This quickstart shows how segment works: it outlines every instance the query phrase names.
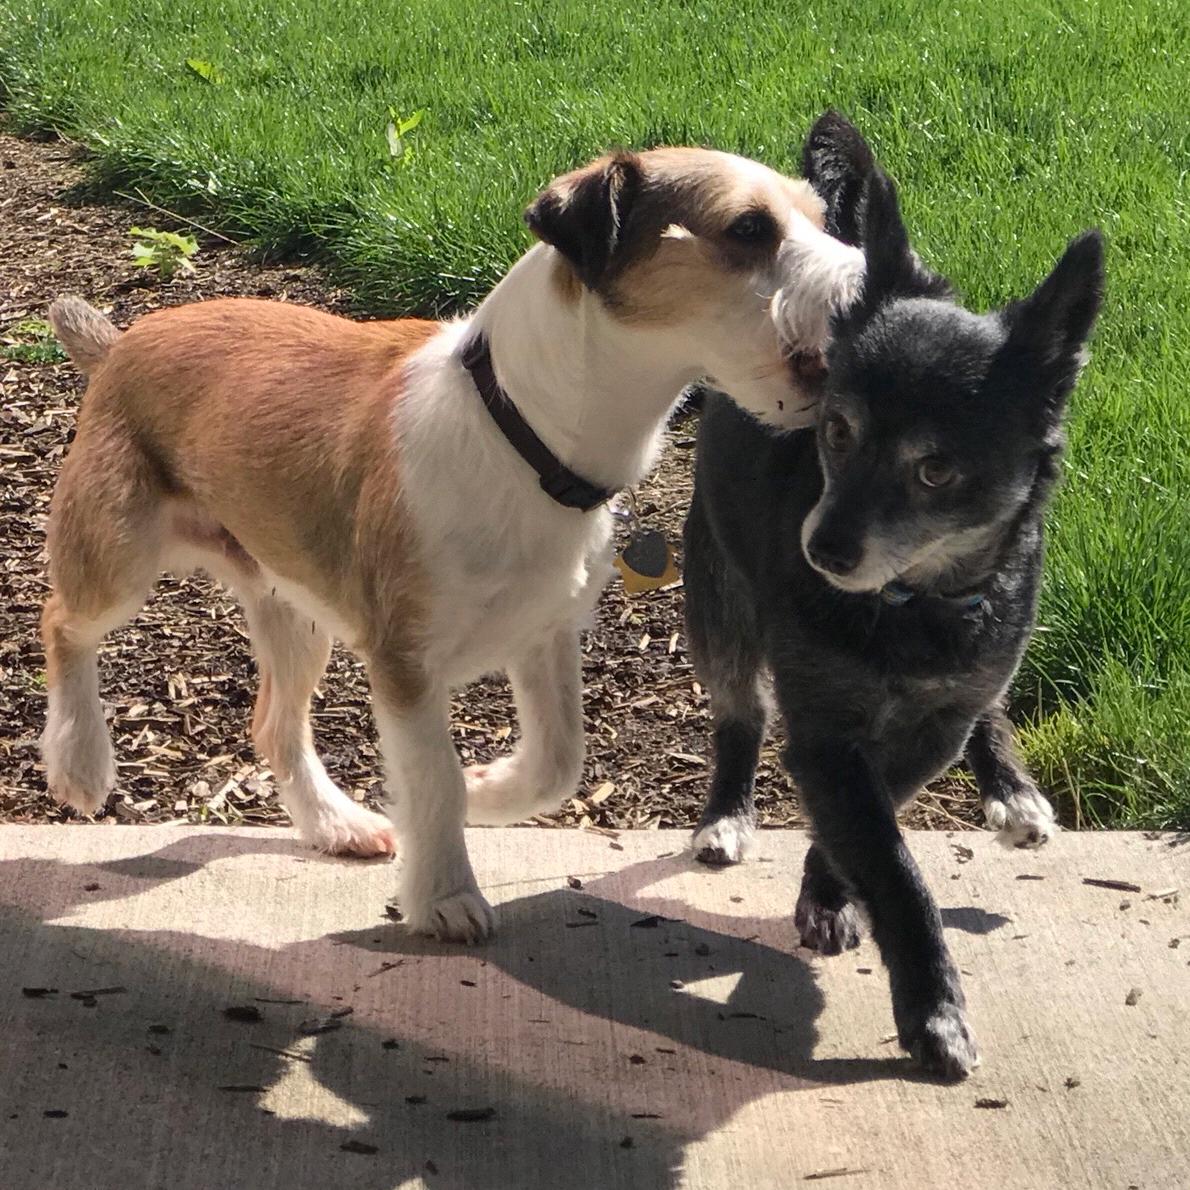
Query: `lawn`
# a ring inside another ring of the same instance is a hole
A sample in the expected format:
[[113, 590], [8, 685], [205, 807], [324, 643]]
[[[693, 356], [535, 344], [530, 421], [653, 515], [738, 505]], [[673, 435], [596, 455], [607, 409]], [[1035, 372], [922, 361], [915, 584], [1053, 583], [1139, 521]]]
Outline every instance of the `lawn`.
[[[1071, 235], [1092, 223], [1109, 239], [1109, 292], [1091, 363], [1075, 398], [1067, 482], [1054, 511], [1040, 628], [1013, 694], [1027, 755], [1042, 780], [1081, 822], [1190, 826], [1190, 407], [1184, 385], [1190, 366], [1190, 227], [1187, 174], [1190, 157], [1190, 11], [1181, 0], [982, 4], [879, 0], [830, 6], [714, 0], [483, 5], [463, 0], [358, 3], [354, 0], [0, 0], [0, 98], [18, 128], [60, 130], [91, 145], [100, 184], [129, 189], [277, 252], [312, 249], [375, 312], [451, 312], [479, 297], [528, 243], [518, 212], [544, 180], [613, 144], [706, 143], [794, 169], [802, 133], [822, 107], [835, 105], [860, 123], [903, 188], [903, 204], [920, 251], [981, 308], [1023, 293], [1039, 279]], [[384, 129], [390, 118], [425, 113], [394, 159]]]

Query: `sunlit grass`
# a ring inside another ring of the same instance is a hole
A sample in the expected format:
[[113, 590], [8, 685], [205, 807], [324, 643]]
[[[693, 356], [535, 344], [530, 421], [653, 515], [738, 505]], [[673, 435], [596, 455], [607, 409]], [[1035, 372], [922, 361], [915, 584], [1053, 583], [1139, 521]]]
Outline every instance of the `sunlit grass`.
[[[742, 152], [792, 170], [808, 122], [831, 104], [863, 126], [903, 189], [904, 207], [922, 255], [952, 276], [977, 307], [1022, 294], [1042, 276], [1072, 234], [1094, 223], [1109, 237], [1109, 293], [1091, 364], [1075, 398], [1067, 482], [1055, 509], [1039, 631], [1014, 695], [1027, 753], [1047, 785], [1088, 820], [1117, 824], [1190, 822], [1190, 583], [1190, 271], [1187, 267], [1190, 19], [1180, 0], [1089, 0], [1045, 6], [1021, 0], [979, 6], [886, 0], [820, 7], [745, 0], [476, 4], [466, 0], [317, 0], [0, 0], [0, 78], [19, 126], [59, 129], [88, 141], [102, 181], [134, 183], [162, 205], [203, 211], [206, 219], [276, 250], [313, 249], [376, 312], [446, 312], [476, 299], [528, 243], [518, 213], [543, 182], [609, 146], [691, 141]], [[390, 117], [426, 112], [396, 164], [384, 133]], [[185, 61], [210, 62], [223, 82], [211, 83]]]

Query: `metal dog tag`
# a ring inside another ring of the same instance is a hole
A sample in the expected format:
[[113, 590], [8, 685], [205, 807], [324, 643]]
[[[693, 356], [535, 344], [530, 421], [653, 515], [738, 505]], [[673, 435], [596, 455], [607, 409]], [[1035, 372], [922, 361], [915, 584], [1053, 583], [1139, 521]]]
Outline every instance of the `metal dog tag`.
[[633, 595], [665, 587], [677, 581], [680, 577], [673, 548], [660, 531], [652, 530], [636, 533], [614, 561], [622, 577], [626, 593]]

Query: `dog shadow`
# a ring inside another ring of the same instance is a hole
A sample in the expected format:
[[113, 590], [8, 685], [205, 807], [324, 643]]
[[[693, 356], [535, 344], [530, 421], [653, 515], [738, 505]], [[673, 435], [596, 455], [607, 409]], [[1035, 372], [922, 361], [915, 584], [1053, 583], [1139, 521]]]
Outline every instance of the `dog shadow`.
[[[677, 1187], [688, 1147], [728, 1123], [743, 1107], [770, 1094], [914, 1075], [904, 1059], [815, 1059], [822, 996], [812, 965], [792, 949], [792, 922], [706, 912], [648, 891], [692, 862], [684, 855], [649, 860], [586, 881], [584, 888], [555, 887], [501, 904], [501, 932], [484, 948], [468, 951], [415, 937], [377, 912], [377, 925], [269, 947], [183, 930], [92, 929], [72, 919], [88, 904], [162, 891], [184, 899], [187, 879], [217, 860], [264, 852], [311, 864], [334, 863], [302, 851], [290, 840], [244, 834], [183, 837], [147, 855], [96, 864], [20, 858], [0, 862], [0, 931], [13, 973], [0, 1031], [0, 1066], [13, 1073], [0, 1091], [0, 1117], [11, 1147], [8, 1189], [237, 1186], [291, 1190], [340, 1185], [383, 1190], [409, 1182], [448, 1187], [556, 1185], [595, 1190], [616, 1186]], [[89, 1154], [73, 1184], [61, 1157], [65, 1136]], [[259, 1006], [260, 1022], [230, 1021], [222, 1011], [232, 1002]], [[992, 929], [1000, 915], [963, 910], [959, 928]], [[20, 986], [58, 988], [57, 994], [22, 997]], [[91, 1006], [69, 992], [99, 988]], [[277, 880], [274, 895], [296, 886]], [[229, 921], [244, 910], [229, 903]]]
[[1011, 923], [1011, 918], [999, 913], [990, 912], [978, 907], [967, 906], [943, 908], [939, 911], [944, 927], [955, 929], [974, 935], [985, 936]]

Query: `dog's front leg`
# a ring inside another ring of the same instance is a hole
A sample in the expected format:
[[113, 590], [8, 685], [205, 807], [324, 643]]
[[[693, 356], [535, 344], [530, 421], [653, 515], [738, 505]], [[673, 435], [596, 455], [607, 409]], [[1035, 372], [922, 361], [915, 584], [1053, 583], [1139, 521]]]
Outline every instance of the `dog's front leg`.
[[818, 742], [802, 745], [794, 738], [785, 757], [812, 821], [816, 842], [837, 875], [869, 912], [874, 938], [889, 971], [895, 1019], [901, 1044], [929, 1071], [950, 1078], [964, 1078], [977, 1062], [976, 1044], [965, 1017], [965, 1003], [958, 972], [947, 948], [938, 909], [909, 851], [897, 824], [893, 803], [879, 776], [857, 747], [827, 747]]
[[508, 666], [522, 737], [513, 753], [488, 764], [465, 769], [467, 792], [467, 821], [473, 825], [507, 825], [541, 813], [552, 812], [576, 787], [582, 775], [584, 744], [581, 697], [581, 660], [577, 629], [567, 626]]
[[494, 913], [480, 892], [468, 857], [464, 836], [465, 794], [463, 775], [450, 733], [449, 696], [444, 689], [431, 688], [411, 698], [399, 694], [400, 686], [373, 667], [371, 677], [380, 741], [387, 773], [389, 812], [400, 838], [401, 862], [397, 901], [405, 921], [414, 931], [448, 940], [472, 943], [487, 938], [494, 926]]
[[861, 940], [861, 924], [859, 915], [846, 887], [831, 867], [821, 847], [813, 842], [805, 855], [802, 883], [795, 909], [794, 919], [801, 945], [827, 956], [840, 954], [859, 945]]

